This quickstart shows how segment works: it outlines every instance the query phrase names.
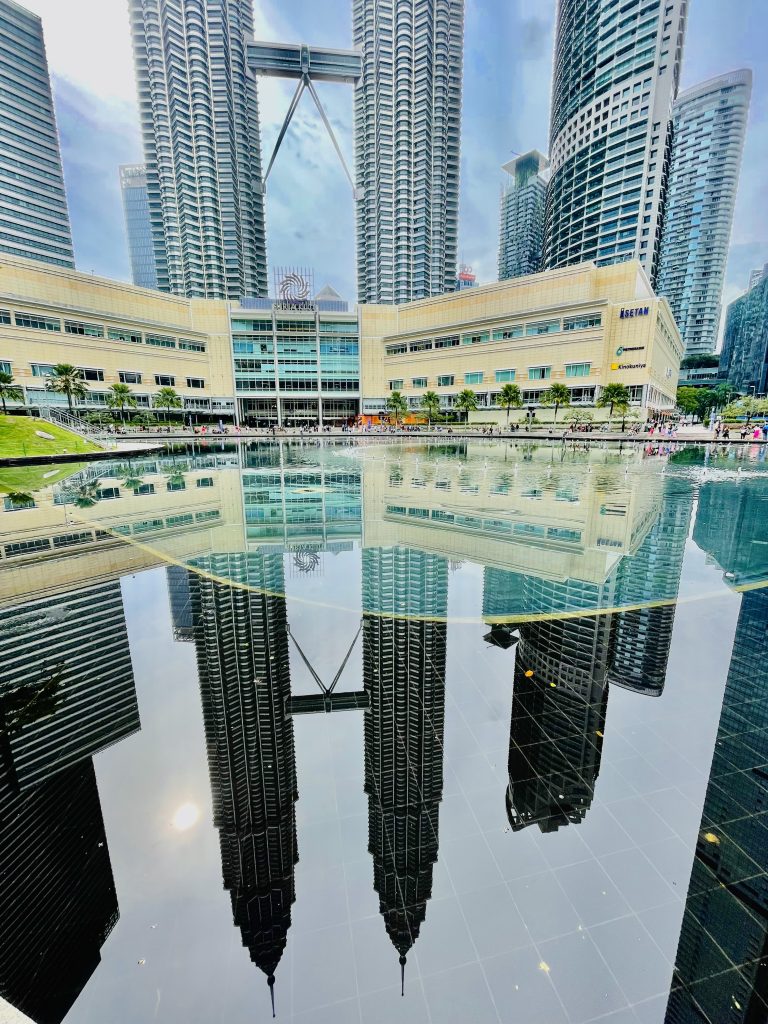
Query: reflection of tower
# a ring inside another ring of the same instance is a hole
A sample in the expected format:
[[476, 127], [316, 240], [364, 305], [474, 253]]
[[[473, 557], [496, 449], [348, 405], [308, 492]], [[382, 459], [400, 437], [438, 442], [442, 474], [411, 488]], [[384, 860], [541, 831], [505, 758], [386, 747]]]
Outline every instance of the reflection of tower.
[[363, 550], [363, 658], [364, 686], [370, 697], [370, 709], [365, 711], [365, 786], [369, 803], [369, 848], [374, 860], [374, 883], [388, 935], [400, 955], [401, 971], [426, 915], [426, 905], [432, 890], [432, 869], [438, 853], [438, 809], [442, 794], [448, 561], [441, 557], [399, 547]]
[[193, 641], [196, 633], [196, 623], [193, 614], [190, 587], [190, 575], [188, 570], [182, 566], [171, 565], [166, 568], [166, 575], [173, 630], [173, 636], [175, 641]]
[[282, 557], [281, 553], [215, 554], [195, 561], [195, 566], [234, 582], [232, 587], [190, 572], [193, 615], [199, 623], [196, 644], [214, 810], [214, 823], [219, 831], [224, 885], [230, 892], [234, 918], [253, 962], [266, 974], [274, 1002], [274, 974], [286, 945], [291, 905], [295, 898], [293, 869], [298, 859], [295, 814], [297, 792], [292, 719], [285, 712], [290, 689], [288, 638]]
[[677, 953], [674, 979], [665, 1017], [667, 1024], [693, 1024], [728, 1021], [734, 1024], [760, 1024], [768, 1018], [768, 843], [764, 821], [767, 791], [765, 765], [768, 760], [768, 592], [759, 589], [743, 595], [694, 862]]
[[0, 610], [0, 696], [8, 697], [23, 688], [30, 700], [22, 702], [33, 710], [27, 721], [22, 719], [8, 740], [16, 784], [22, 789], [44, 780], [138, 730], [140, 726], [120, 583], [112, 581]]
[[39, 1024], [59, 1024], [65, 1017], [100, 962], [100, 950], [118, 919], [119, 914], [93, 764], [88, 758], [23, 793], [12, 792], [0, 767], [0, 996]]
[[681, 573], [693, 502], [692, 490], [685, 482], [667, 480], [661, 512], [636, 554], [623, 559], [618, 569], [616, 604], [629, 606], [662, 600], [670, 603], [655, 607], [631, 608], [616, 615], [615, 652], [609, 682], [651, 696], [659, 696], [664, 688], [676, 607]]
[[[516, 652], [508, 770], [507, 811], [512, 828], [518, 830], [536, 822], [542, 832], [556, 831], [560, 826], [582, 821], [591, 804], [602, 753], [602, 738], [607, 706], [607, 672], [612, 656], [613, 617], [605, 614], [522, 622], [519, 627], [520, 640]], [[601, 587], [578, 581], [554, 583], [530, 577], [523, 578], [524, 607], [580, 610], [611, 605], [613, 585], [610, 581]]]

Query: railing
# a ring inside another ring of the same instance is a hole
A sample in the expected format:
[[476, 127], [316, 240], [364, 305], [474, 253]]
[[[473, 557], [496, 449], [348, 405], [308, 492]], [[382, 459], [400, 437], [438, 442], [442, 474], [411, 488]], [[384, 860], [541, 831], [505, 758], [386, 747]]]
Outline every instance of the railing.
[[102, 429], [86, 422], [79, 417], [65, 410], [49, 405], [41, 405], [39, 410], [41, 419], [64, 428], [88, 440], [101, 447], [108, 447], [104, 439], [105, 435]]

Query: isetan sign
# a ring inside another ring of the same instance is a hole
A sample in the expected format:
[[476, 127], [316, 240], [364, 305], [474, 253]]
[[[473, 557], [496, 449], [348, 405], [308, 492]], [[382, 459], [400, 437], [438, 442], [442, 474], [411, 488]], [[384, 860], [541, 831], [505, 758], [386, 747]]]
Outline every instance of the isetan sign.
[[624, 308], [620, 308], [620, 318], [633, 318], [639, 316], [647, 316], [649, 313], [649, 307], [645, 306], [646, 307]]

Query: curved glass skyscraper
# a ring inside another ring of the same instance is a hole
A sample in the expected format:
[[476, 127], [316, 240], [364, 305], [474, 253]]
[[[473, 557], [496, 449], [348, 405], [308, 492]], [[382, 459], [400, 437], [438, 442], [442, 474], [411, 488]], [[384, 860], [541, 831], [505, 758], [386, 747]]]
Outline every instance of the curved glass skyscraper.
[[600, 265], [639, 257], [653, 284], [656, 277], [669, 156], [671, 105], [677, 94], [688, 3], [684, 0], [559, 0], [556, 36], [550, 134], [551, 179], [547, 205], [545, 248], [545, 267], [554, 268], [592, 259]]
[[266, 252], [256, 78], [246, 67], [246, 42], [253, 34], [252, 0], [129, 0], [140, 117], [147, 169], [147, 183], [158, 289], [191, 297], [228, 298], [267, 295]]

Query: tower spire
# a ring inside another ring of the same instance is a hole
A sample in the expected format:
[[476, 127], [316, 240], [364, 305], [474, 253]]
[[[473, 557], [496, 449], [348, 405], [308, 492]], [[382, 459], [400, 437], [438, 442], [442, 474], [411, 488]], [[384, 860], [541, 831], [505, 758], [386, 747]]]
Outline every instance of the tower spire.
[[406, 956], [402, 954], [399, 958], [399, 962], [401, 967], [401, 997], [404, 996], [404, 971], [406, 963]]
[[274, 990], [275, 976], [272, 974], [270, 974], [267, 979], [267, 983], [269, 987], [270, 993], [271, 1002], [272, 1010], [272, 1014], [273, 1020], [275, 1017], [275, 1007]]

